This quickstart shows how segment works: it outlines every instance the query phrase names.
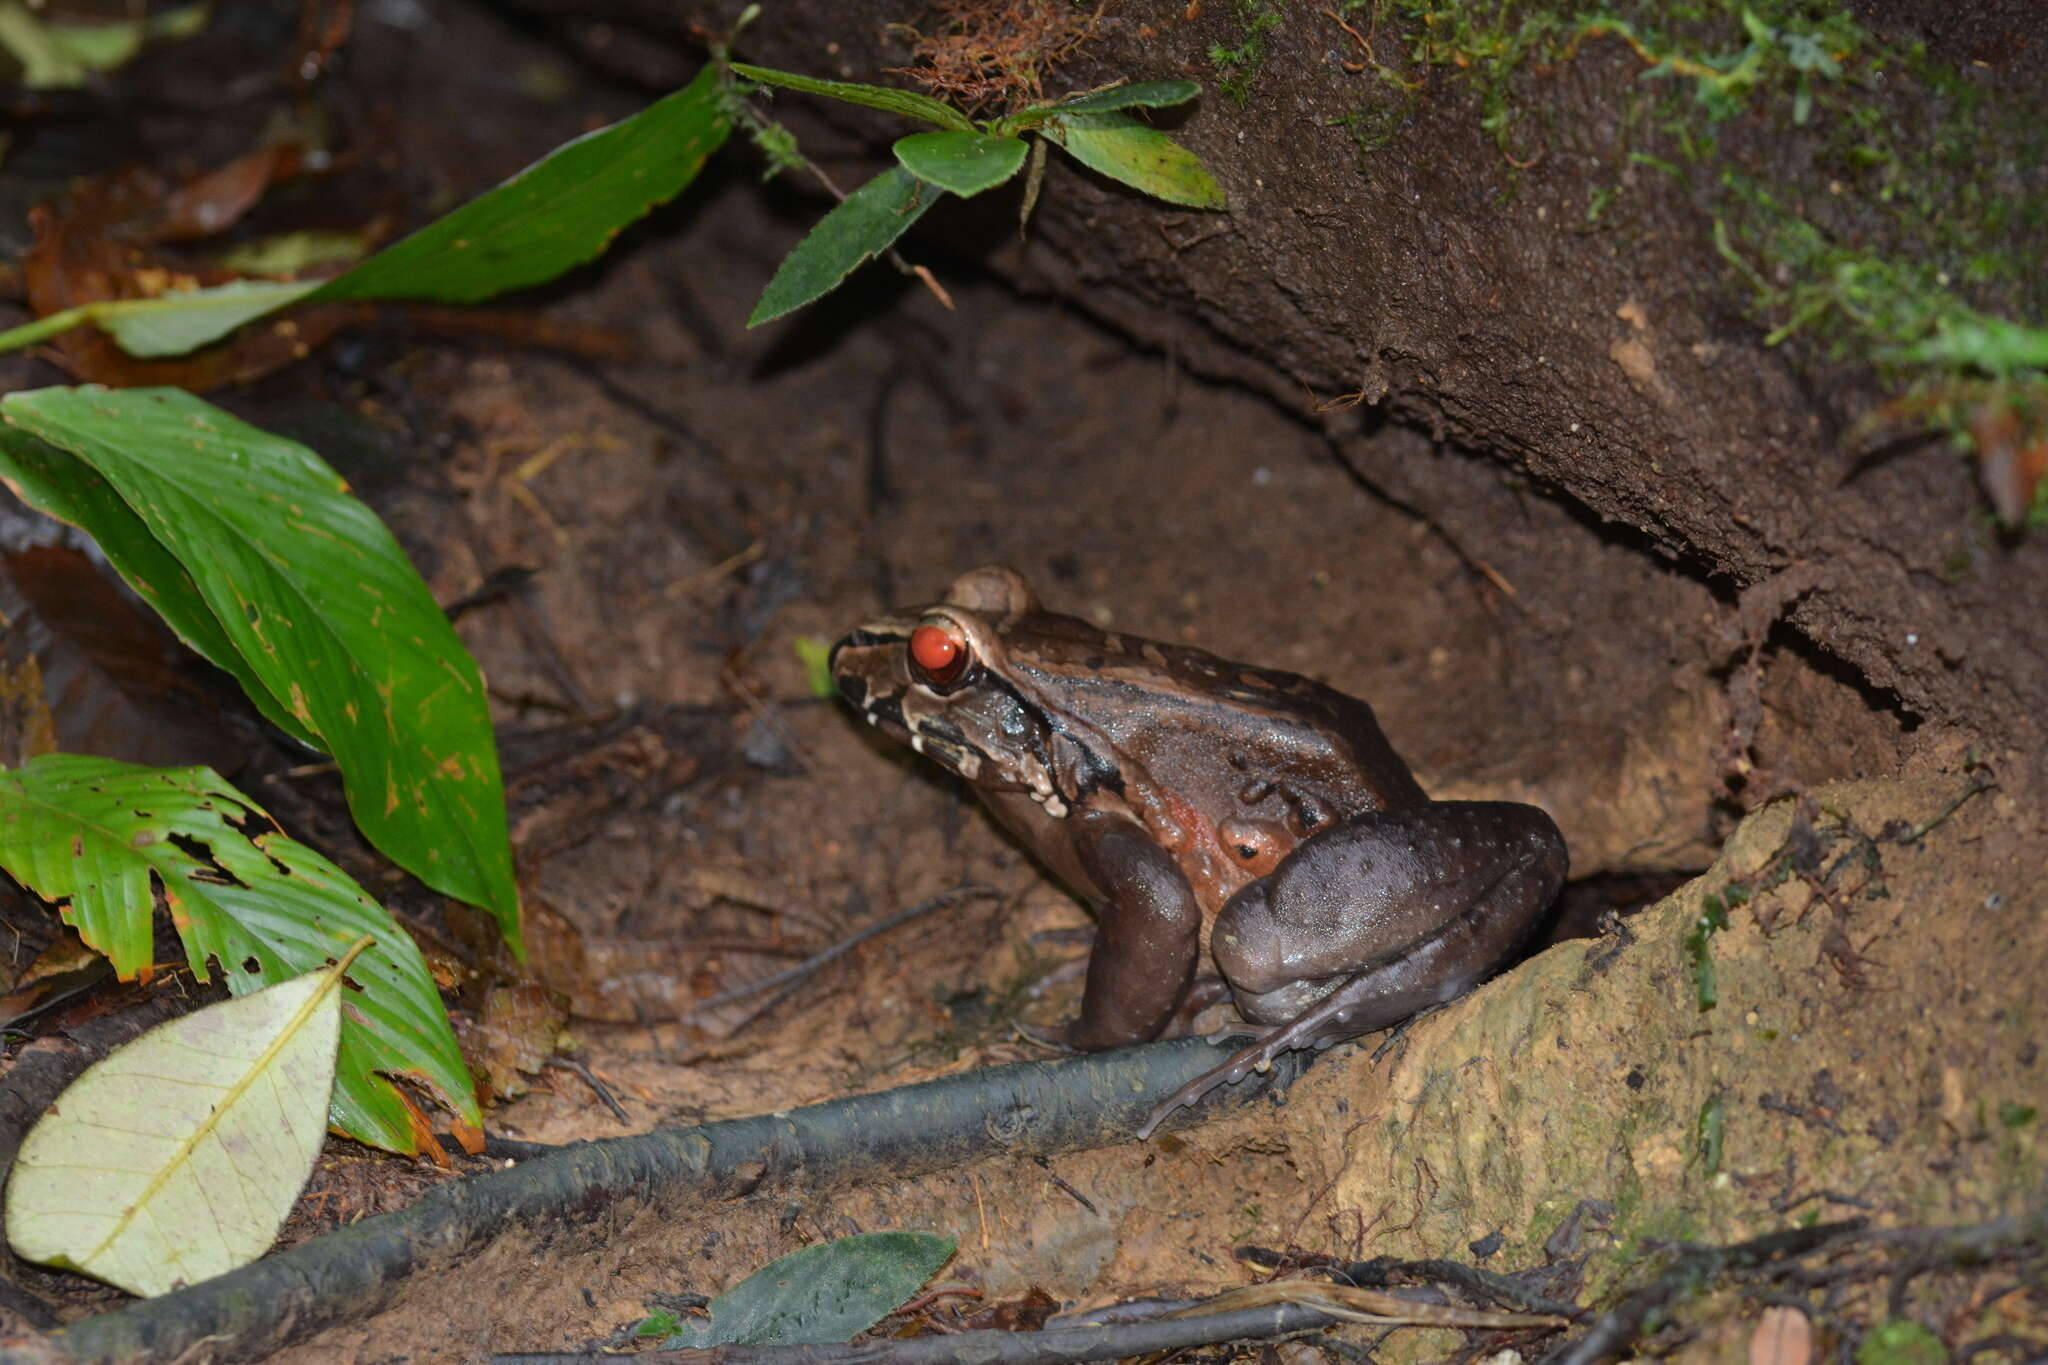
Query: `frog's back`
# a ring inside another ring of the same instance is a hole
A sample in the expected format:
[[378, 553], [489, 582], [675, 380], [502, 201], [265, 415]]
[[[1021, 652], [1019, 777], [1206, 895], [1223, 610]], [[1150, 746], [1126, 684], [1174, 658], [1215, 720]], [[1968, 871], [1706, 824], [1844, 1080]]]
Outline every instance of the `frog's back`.
[[1119, 749], [1144, 761], [1155, 781], [1214, 809], [1237, 810], [1242, 794], [1262, 782], [1281, 785], [1333, 807], [1325, 813], [1334, 817], [1424, 804], [1428, 799], [1383, 734], [1369, 704], [1294, 673], [1232, 662], [1200, 649], [1107, 632], [1074, 617], [1036, 612], [1010, 633], [1029, 645], [1013, 653], [1011, 665], [1064, 696], [1067, 707], [1103, 730]]

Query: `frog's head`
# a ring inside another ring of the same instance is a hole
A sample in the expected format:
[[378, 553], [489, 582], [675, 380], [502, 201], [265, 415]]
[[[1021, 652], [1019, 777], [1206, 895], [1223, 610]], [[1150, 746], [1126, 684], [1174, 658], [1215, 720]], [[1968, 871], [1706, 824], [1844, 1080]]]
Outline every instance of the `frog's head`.
[[939, 603], [904, 610], [857, 625], [834, 645], [828, 666], [843, 698], [871, 724], [985, 791], [1027, 791], [1050, 815], [1065, 816], [1069, 805], [1056, 790], [1052, 765], [1054, 730], [1032, 687], [1020, 686], [1012, 670], [1006, 635], [1020, 620], [1040, 610], [1026, 579], [1006, 566], [984, 566], [959, 577]]

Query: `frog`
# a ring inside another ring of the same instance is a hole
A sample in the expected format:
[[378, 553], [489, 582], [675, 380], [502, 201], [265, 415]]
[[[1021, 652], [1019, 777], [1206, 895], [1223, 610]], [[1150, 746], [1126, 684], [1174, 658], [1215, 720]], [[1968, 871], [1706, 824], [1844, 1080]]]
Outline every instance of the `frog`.
[[1139, 1131], [1146, 1136], [1172, 1111], [1260, 1070], [1288, 1050], [1321, 1048], [1388, 1027], [1466, 993], [1514, 960], [1554, 901], [1569, 871], [1566, 845], [1550, 814], [1529, 803], [1431, 800], [1383, 733], [1369, 704], [1310, 678], [1112, 630], [1044, 608], [1025, 576], [1004, 565], [984, 565], [959, 576], [937, 602], [896, 610], [852, 626], [829, 651], [828, 667], [841, 697], [872, 726], [962, 779], [1017, 842], [1093, 909], [1097, 923], [1078, 1017], [1056, 1036], [1067, 1047], [1092, 1052], [1182, 1035], [1227, 998], [1253, 1041], [1169, 1099]]

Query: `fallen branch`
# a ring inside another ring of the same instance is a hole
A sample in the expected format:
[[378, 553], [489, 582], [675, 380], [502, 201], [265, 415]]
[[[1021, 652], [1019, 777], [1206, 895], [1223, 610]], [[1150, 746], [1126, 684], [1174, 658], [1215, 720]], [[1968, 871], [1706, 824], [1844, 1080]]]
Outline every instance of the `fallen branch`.
[[[1490, 1313], [1413, 1303], [1369, 1291], [1305, 1280], [1241, 1289], [1163, 1317], [1140, 1321], [1026, 1332], [987, 1330], [843, 1345], [732, 1346], [647, 1352], [630, 1358], [651, 1365], [948, 1365], [965, 1360], [981, 1365], [1045, 1365], [1121, 1358], [1240, 1340], [1261, 1340], [1334, 1326], [1343, 1321], [1485, 1327], [1556, 1327], [1565, 1320], [1548, 1316]], [[494, 1354], [490, 1365], [610, 1365], [621, 1358], [606, 1352]], [[1283, 1300], [1240, 1306], [1259, 1299]]]
[[[1217, 1051], [1199, 1038], [1063, 1059], [984, 1068], [917, 1085], [787, 1111], [559, 1148], [517, 1166], [438, 1185], [407, 1210], [372, 1217], [191, 1288], [85, 1319], [43, 1339], [0, 1347], [0, 1360], [79, 1361], [171, 1360], [202, 1352], [214, 1361], [252, 1360], [380, 1311], [409, 1277], [449, 1270], [475, 1257], [509, 1231], [541, 1236], [583, 1223], [609, 1204], [695, 1204], [778, 1190], [824, 1191], [860, 1182], [906, 1178], [997, 1156], [1053, 1155], [1125, 1142], [1158, 1100], [1212, 1065]], [[1300, 1072], [1290, 1061], [1276, 1076], [1233, 1088], [1211, 1105], [1251, 1102]]]

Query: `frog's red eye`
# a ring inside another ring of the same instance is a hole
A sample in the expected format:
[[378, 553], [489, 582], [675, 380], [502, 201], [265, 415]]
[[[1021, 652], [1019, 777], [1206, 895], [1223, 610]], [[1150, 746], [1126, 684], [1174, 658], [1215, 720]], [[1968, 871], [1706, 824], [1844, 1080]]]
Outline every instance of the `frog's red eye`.
[[950, 629], [936, 624], [925, 624], [917, 627], [911, 635], [909, 650], [914, 669], [924, 682], [941, 686], [957, 680], [965, 670], [968, 657], [965, 642]]

